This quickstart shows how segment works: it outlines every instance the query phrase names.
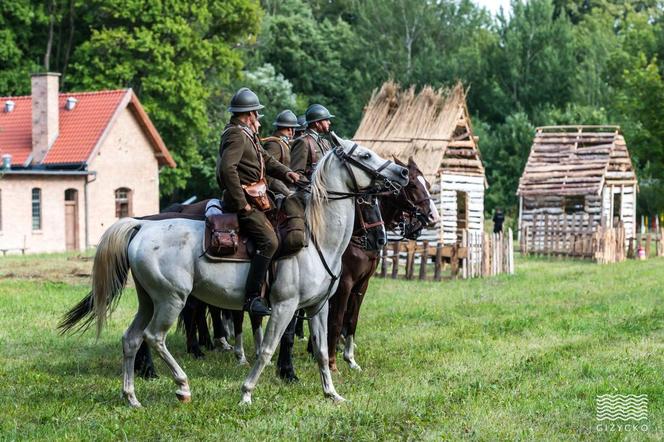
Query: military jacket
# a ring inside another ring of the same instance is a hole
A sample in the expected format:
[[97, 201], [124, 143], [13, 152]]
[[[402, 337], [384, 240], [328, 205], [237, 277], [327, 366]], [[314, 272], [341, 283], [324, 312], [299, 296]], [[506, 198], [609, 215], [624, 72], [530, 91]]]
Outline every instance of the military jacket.
[[[290, 146], [287, 138], [274, 134], [273, 136], [262, 139], [264, 150], [271, 155], [281, 163], [288, 167], [290, 164]], [[274, 192], [285, 195], [289, 195], [291, 192], [283, 181], [273, 178], [268, 181], [270, 189]]]
[[311, 129], [307, 129], [302, 136], [294, 140], [291, 150], [291, 160], [290, 167], [296, 172], [305, 176], [310, 179], [314, 169], [317, 163], [332, 147], [329, 141]]
[[237, 119], [231, 118], [222, 135], [216, 167], [216, 176], [219, 186], [223, 193], [224, 206], [230, 211], [238, 211], [248, 204], [241, 186], [254, 183], [260, 179], [262, 170], [264, 174], [285, 181], [289, 181], [286, 174], [292, 170], [282, 164], [266, 152], [260, 144], [257, 136], [252, 130]]

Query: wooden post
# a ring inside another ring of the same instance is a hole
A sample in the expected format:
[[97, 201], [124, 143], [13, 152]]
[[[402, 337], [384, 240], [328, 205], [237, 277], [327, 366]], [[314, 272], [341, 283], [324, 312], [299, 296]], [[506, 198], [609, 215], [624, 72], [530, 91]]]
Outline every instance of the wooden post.
[[392, 279], [396, 279], [398, 278], [399, 266], [399, 262], [400, 242], [394, 242], [392, 246], [393, 253], [392, 258], [392, 266], [391, 277]]
[[443, 247], [442, 242], [438, 241], [436, 248], [436, 254], [434, 272], [434, 280], [436, 281], [440, 281], [442, 276], [441, 277], [442, 265], [442, 251]]
[[[451, 257], [450, 259], [451, 271], [451, 275], [452, 279], [456, 279], [458, 277], [459, 269], [459, 263], [458, 252], [459, 246], [456, 242], [452, 247]], [[461, 276], [465, 277], [465, 275]]]
[[415, 254], [416, 242], [412, 240], [409, 240], [407, 246], [406, 274], [406, 279], [410, 280], [413, 279], [414, 269]]
[[419, 279], [422, 280], [427, 280], [427, 269], [429, 253], [428, 252], [428, 241], [423, 241], [423, 248], [421, 256], [420, 264]]
[[[463, 229], [462, 236], [461, 247], [466, 247], [466, 258], [464, 258], [461, 264], [462, 278], [466, 279], [470, 277], [468, 273], [468, 263], [470, 260], [470, 254], [468, 236], [468, 231]], [[454, 273], [458, 272], [459, 267], [459, 263], [451, 260], [452, 272]], [[456, 258], [453, 259], [456, 260], [457, 250], [453, 249], [452, 255]], [[458, 244], [454, 245], [458, 248]], [[456, 265], [456, 270], [454, 269]]]

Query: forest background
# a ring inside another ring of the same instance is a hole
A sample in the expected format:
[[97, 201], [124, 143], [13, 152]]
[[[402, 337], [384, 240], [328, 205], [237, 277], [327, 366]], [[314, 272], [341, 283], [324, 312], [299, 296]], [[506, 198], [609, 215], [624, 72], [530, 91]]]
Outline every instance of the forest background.
[[664, 0], [512, 0], [510, 10], [493, 15], [470, 0], [150, 0], [14, 0], [0, 3], [0, 96], [30, 94], [30, 73], [47, 70], [61, 73], [61, 91], [133, 88], [147, 110], [177, 162], [179, 168], [161, 171], [162, 202], [181, 201], [192, 195], [203, 198], [217, 194], [214, 170], [220, 134], [229, 116], [224, 110], [236, 88], [245, 85], [256, 91], [266, 108], [264, 130], [269, 131], [276, 112], [289, 107], [301, 115], [309, 103], [321, 102], [337, 116], [332, 127], [341, 136], [352, 137], [371, 92], [389, 78], [406, 85], [445, 87], [460, 79], [469, 90], [468, 104], [486, 168], [489, 185], [486, 207], [488, 213], [499, 206], [514, 214], [517, 208], [516, 189], [537, 126], [557, 124], [619, 124], [624, 132], [640, 180], [639, 213], [649, 215], [664, 212], [664, 194], [660, 191], [664, 175]]

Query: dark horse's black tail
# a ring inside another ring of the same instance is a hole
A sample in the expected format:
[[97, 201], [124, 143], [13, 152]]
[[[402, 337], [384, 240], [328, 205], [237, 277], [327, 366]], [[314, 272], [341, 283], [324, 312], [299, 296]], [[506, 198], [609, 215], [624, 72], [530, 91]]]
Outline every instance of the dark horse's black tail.
[[73, 330], [76, 332], [87, 330], [95, 319], [94, 312], [93, 294], [91, 290], [88, 295], [84, 298], [66, 313], [58, 325], [58, 329], [62, 335]]

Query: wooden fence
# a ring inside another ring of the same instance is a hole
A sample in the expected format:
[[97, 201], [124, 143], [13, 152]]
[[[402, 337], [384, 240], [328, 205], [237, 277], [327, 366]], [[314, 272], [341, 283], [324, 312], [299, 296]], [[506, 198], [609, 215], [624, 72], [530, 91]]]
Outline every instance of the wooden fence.
[[443, 245], [439, 243], [409, 241], [393, 242], [387, 245], [382, 252], [381, 261], [375, 276], [386, 278], [414, 280], [430, 280], [439, 281], [444, 279], [469, 278], [484, 276], [491, 276], [503, 273], [514, 274], [514, 265], [512, 231], [507, 234], [475, 234], [464, 231], [462, 242], [454, 245]]
[[494, 276], [503, 273], [514, 274], [514, 256], [513, 233], [511, 228], [507, 233], [494, 233], [490, 234], [486, 233], [464, 231], [462, 238], [462, 247], [467, 248], [467, 257], [462, 268], [462, 276], [464, 279], [468, 278], [488, 276]]
[[661, 257], [664, 256], [664, 228], [660, 228], [659, 231], [644, 233], [636, 233], [635, 237], [627, 239], [627, 258], [639, 258], [638, 251], [640, 248], [644, 250], [644, 257], [647, 258], [653, 256]]
[[598, 226], [594, 228], [586, 226], [579, 227], [567, 222], [565, 217], [545, 216], [539, 222], [528, 225], [522, 228], [520, 238], [520, 252], [525, 255], [564, 256], [592, 259], [599, 263], [619, 262], [626, 259], [626, 246], [628, 242], [625, 237], [625, 230], [622, 224], [612, 228]]

